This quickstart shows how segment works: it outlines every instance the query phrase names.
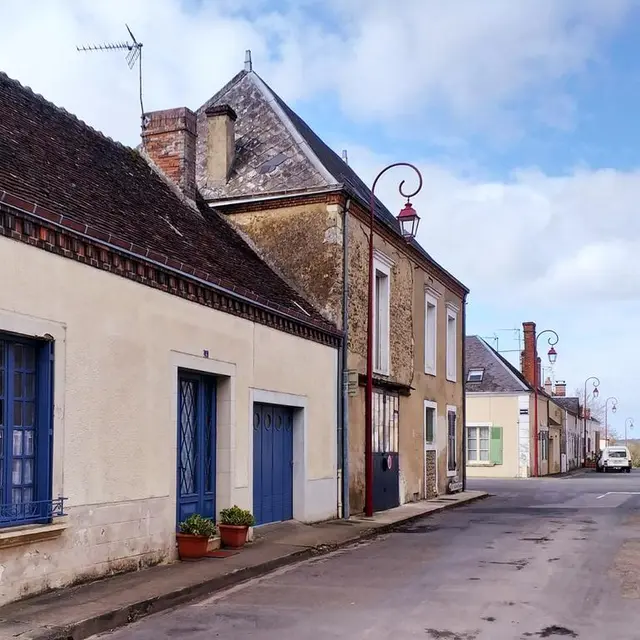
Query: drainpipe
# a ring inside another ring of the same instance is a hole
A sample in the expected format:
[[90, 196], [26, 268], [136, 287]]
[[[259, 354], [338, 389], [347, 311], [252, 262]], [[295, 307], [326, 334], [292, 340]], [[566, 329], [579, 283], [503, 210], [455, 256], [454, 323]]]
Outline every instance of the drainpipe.
[[350, 516], [349, 485], [349, 437], [348, 384], [348, 310], [349, 288], [348, 234], [348, 223], [351, 200], [349, 197], [346, 201], [343, 213], [343, 283], [342, 318], [343, 336], [341, 353], [342, 357], [341, 365], [342, 369], [342, 387], [341, 391], [342, 397], [341, 409], [342, 439], [340, 443], [342, 463], [342, 480], [341, 484], [342, 494], [342, 517], [347, 520]]
[[467, 478], [466, 459], [467, 455], [466, 448], [467, 441], [466, 434], [466, 346], [466, 315], [467, 295], [465, 294], [463, 298], [462, 307], [462, 334], [463, 338], [462, 361], [462, 464], [462, 490], [466, 492]]

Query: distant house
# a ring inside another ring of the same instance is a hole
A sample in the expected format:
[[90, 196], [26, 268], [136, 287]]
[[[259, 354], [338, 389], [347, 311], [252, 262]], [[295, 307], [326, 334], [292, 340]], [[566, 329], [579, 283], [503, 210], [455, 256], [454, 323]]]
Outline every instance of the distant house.
[[[338, 325], [344, 336], [341, 364], [338, 467], [344, 481], [341, 496], [344, 513], [363, 511], [365, 498], [365, 396], [367, 339], [369, 188], [342, 157], [338, 156], [248, 65], [194, 112], [184, 107], [149, 113], [144, 135], [146, 152], [189, 198], [196, 192], [205, 205], [225, 216], [251, 243], [263, 258], [327, 320]], [[376, 200], [374, 230], [374, 365], [373, 390], [374, 510], [383, 510], [457, 487], [462, 476], [463, 345], [466, 287], [434, 260], [416, 241], [409, 243], [403, 238], [396, 216]], [[385, 180], [412, 184], [418, 177], [409, 170], [388, 174]], [[319, 373], [313, 370], [312, 379], [319, 380]]]
[[[481, 338], [477, 336], [467, 336], [465, 344], [466, 369], [465, 376], [467, 401], [466, 416], [466, 450], [467, 472], [469, 477], [530, 477], [533, 473], [534, 445], [535, 432], [533, 427], [534, 405], [534, 388], [524, 375]], [[543, 388], [538, 391], [538, 466], [540, 475], [561, 472], [563, 409]]]
[[[252, 510], [260, 524], [294, 518], [308, 523], [338, 516], [337, 411], [340, 330], [268, 266], [222, 216], [201, 202], [192, 189], [185, 195], [137, 151], [114, 142], [0, 73], [0, 604], [36, 592], [176, 558], [176, 525], [193, 512], [212, 517], [233, 503]], [[183, 170], [195, 176], [195, 155], [181, 159]], [[300, 253], [302, 245], [290, 240], [291, 254]]]
[[566, 384], [562, 381], [557, 381], [552, 391], [554, 398], [554, 402], [560, 406], [564, 410], [563, 424], [562, 453], [565, 461], [562, 467], [563, 472], [577, 468], [582, 466], [583, 454], [582, 446], [583, 440], [583, 421], [581, 418], [581, 409], [579, 397], [566, 397]]

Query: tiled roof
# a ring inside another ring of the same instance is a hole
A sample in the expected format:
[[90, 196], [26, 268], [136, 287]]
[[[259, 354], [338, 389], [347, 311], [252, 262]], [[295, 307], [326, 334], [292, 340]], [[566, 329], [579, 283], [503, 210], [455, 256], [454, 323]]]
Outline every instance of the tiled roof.
[[569, 397], [563, 396], [559, 397], [553, 397], [553, 401], [572, 414], [578, 416], [580, 415], [580, 401], [578, 397]]
[[[369, 207], [371, 193], [369, 188], [349, 165], [339, 156], [254, 72], [242, 71], [198, 110], [197, 174], [199, 189], [205, 198], [214, 202], [229, 199], [253, 197], [286, 192], [310, 192], [326, 189], [344, 189], [364, 206]], [[208, 188], [205, 183], [204, 173], [206, 158], [206, 108], [228, 103], [237, 114], [236, 127], [236, 159], [227, 184], [217, 188]], [[395, 233], [401, 236], [400, 226], [395, 216], [376, 198], [376, 219]], [[438, 264], [415, 239], [412, 244], [425, 258], [465, 290], [465, 286]], [[414, 175], [408, 175], [407, 182], [409, 187], [413, 186]]]
[[465, 355], [466, 361], [465, 382], [470, 369], [483, 369], [483, 376], [481, 382], [466, 382], [466, 392], [472, 393], [517, 393], [528, 392], [533, 390], [521, 373], [503, 357], [478, 336], [466, 336], [465, 341]]
[[186, 203], [137, 151], [113, 141], [0, 72], [0, 189], [35, 203], [76, 222], [100, 230], [109, 236], [170, 258], [186, 267], [189, 273], [199, 272], [207, 275], [207, 279], [226, 289], [331, 331], [336, 331], [312, 307], [271, 270], [221, 216], [202, 203], [200, 210]]

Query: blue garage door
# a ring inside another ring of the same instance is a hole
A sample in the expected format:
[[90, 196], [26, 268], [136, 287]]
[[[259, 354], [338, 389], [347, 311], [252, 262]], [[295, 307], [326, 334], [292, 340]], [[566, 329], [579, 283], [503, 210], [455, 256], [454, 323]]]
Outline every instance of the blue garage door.
[[178, 383], [178, 451], [177, 472], [178, 488], [177, 515], [178, 524], [194, 513], [207, 517], [215, 518], [216, 432], [216, 385], [215, 378], [188, 372], [180, 372]]
[[255, 403], [253, 422], [253, 504], [254, 516], [258, 525], [292, 519], [293, 515], [293, 413], [291, 408], [275, 405]]

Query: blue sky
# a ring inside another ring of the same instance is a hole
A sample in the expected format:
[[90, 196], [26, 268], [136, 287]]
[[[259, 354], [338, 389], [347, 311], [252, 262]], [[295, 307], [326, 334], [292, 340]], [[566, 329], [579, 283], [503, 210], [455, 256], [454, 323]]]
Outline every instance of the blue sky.
[[[574, 390], [589, 375], [599, 375], [604, 396], [615, 394], [621, 401], [613, 426], [640, 412], [636, 389], [635, 335], [640, 319], [640, 271], [635, 260], [640, 251], [640, 179], [638, 114], [640, 110], [640, 0], [394, 0], [113, 0], [109, 3], [84, 0], [4, 0], [0, 5], [0, 23], [7, 26], [0, 45], [0, 68], [114, 138], [132, 145], [138, 143], [139, 113], [136, 77], [119, 54], [77, 54], [75, 44], [125, 39], [125, 21], [144, 44], [145, 106], [149, 110], [181, 106], [196, 108], [242, 68], [245, 49], [252, 49], [255, 70], [337, 151], [347, 148], [352, 166], [368, 181], [387, 163], [402, 160], [418, 164], [426, 182], [414, 204], [423, 218], [419, 241], [451, 272], [470, 286], [469, 331], [487, 336], [530, 319], [561, 334], [555, 375]], [[401, 205], [395, 188], [402, 175], [390, 176], [380, 187], [380, 195], [393, 211]], [[517, 348], [511, 332], [501, 332], [500, 348]]]

